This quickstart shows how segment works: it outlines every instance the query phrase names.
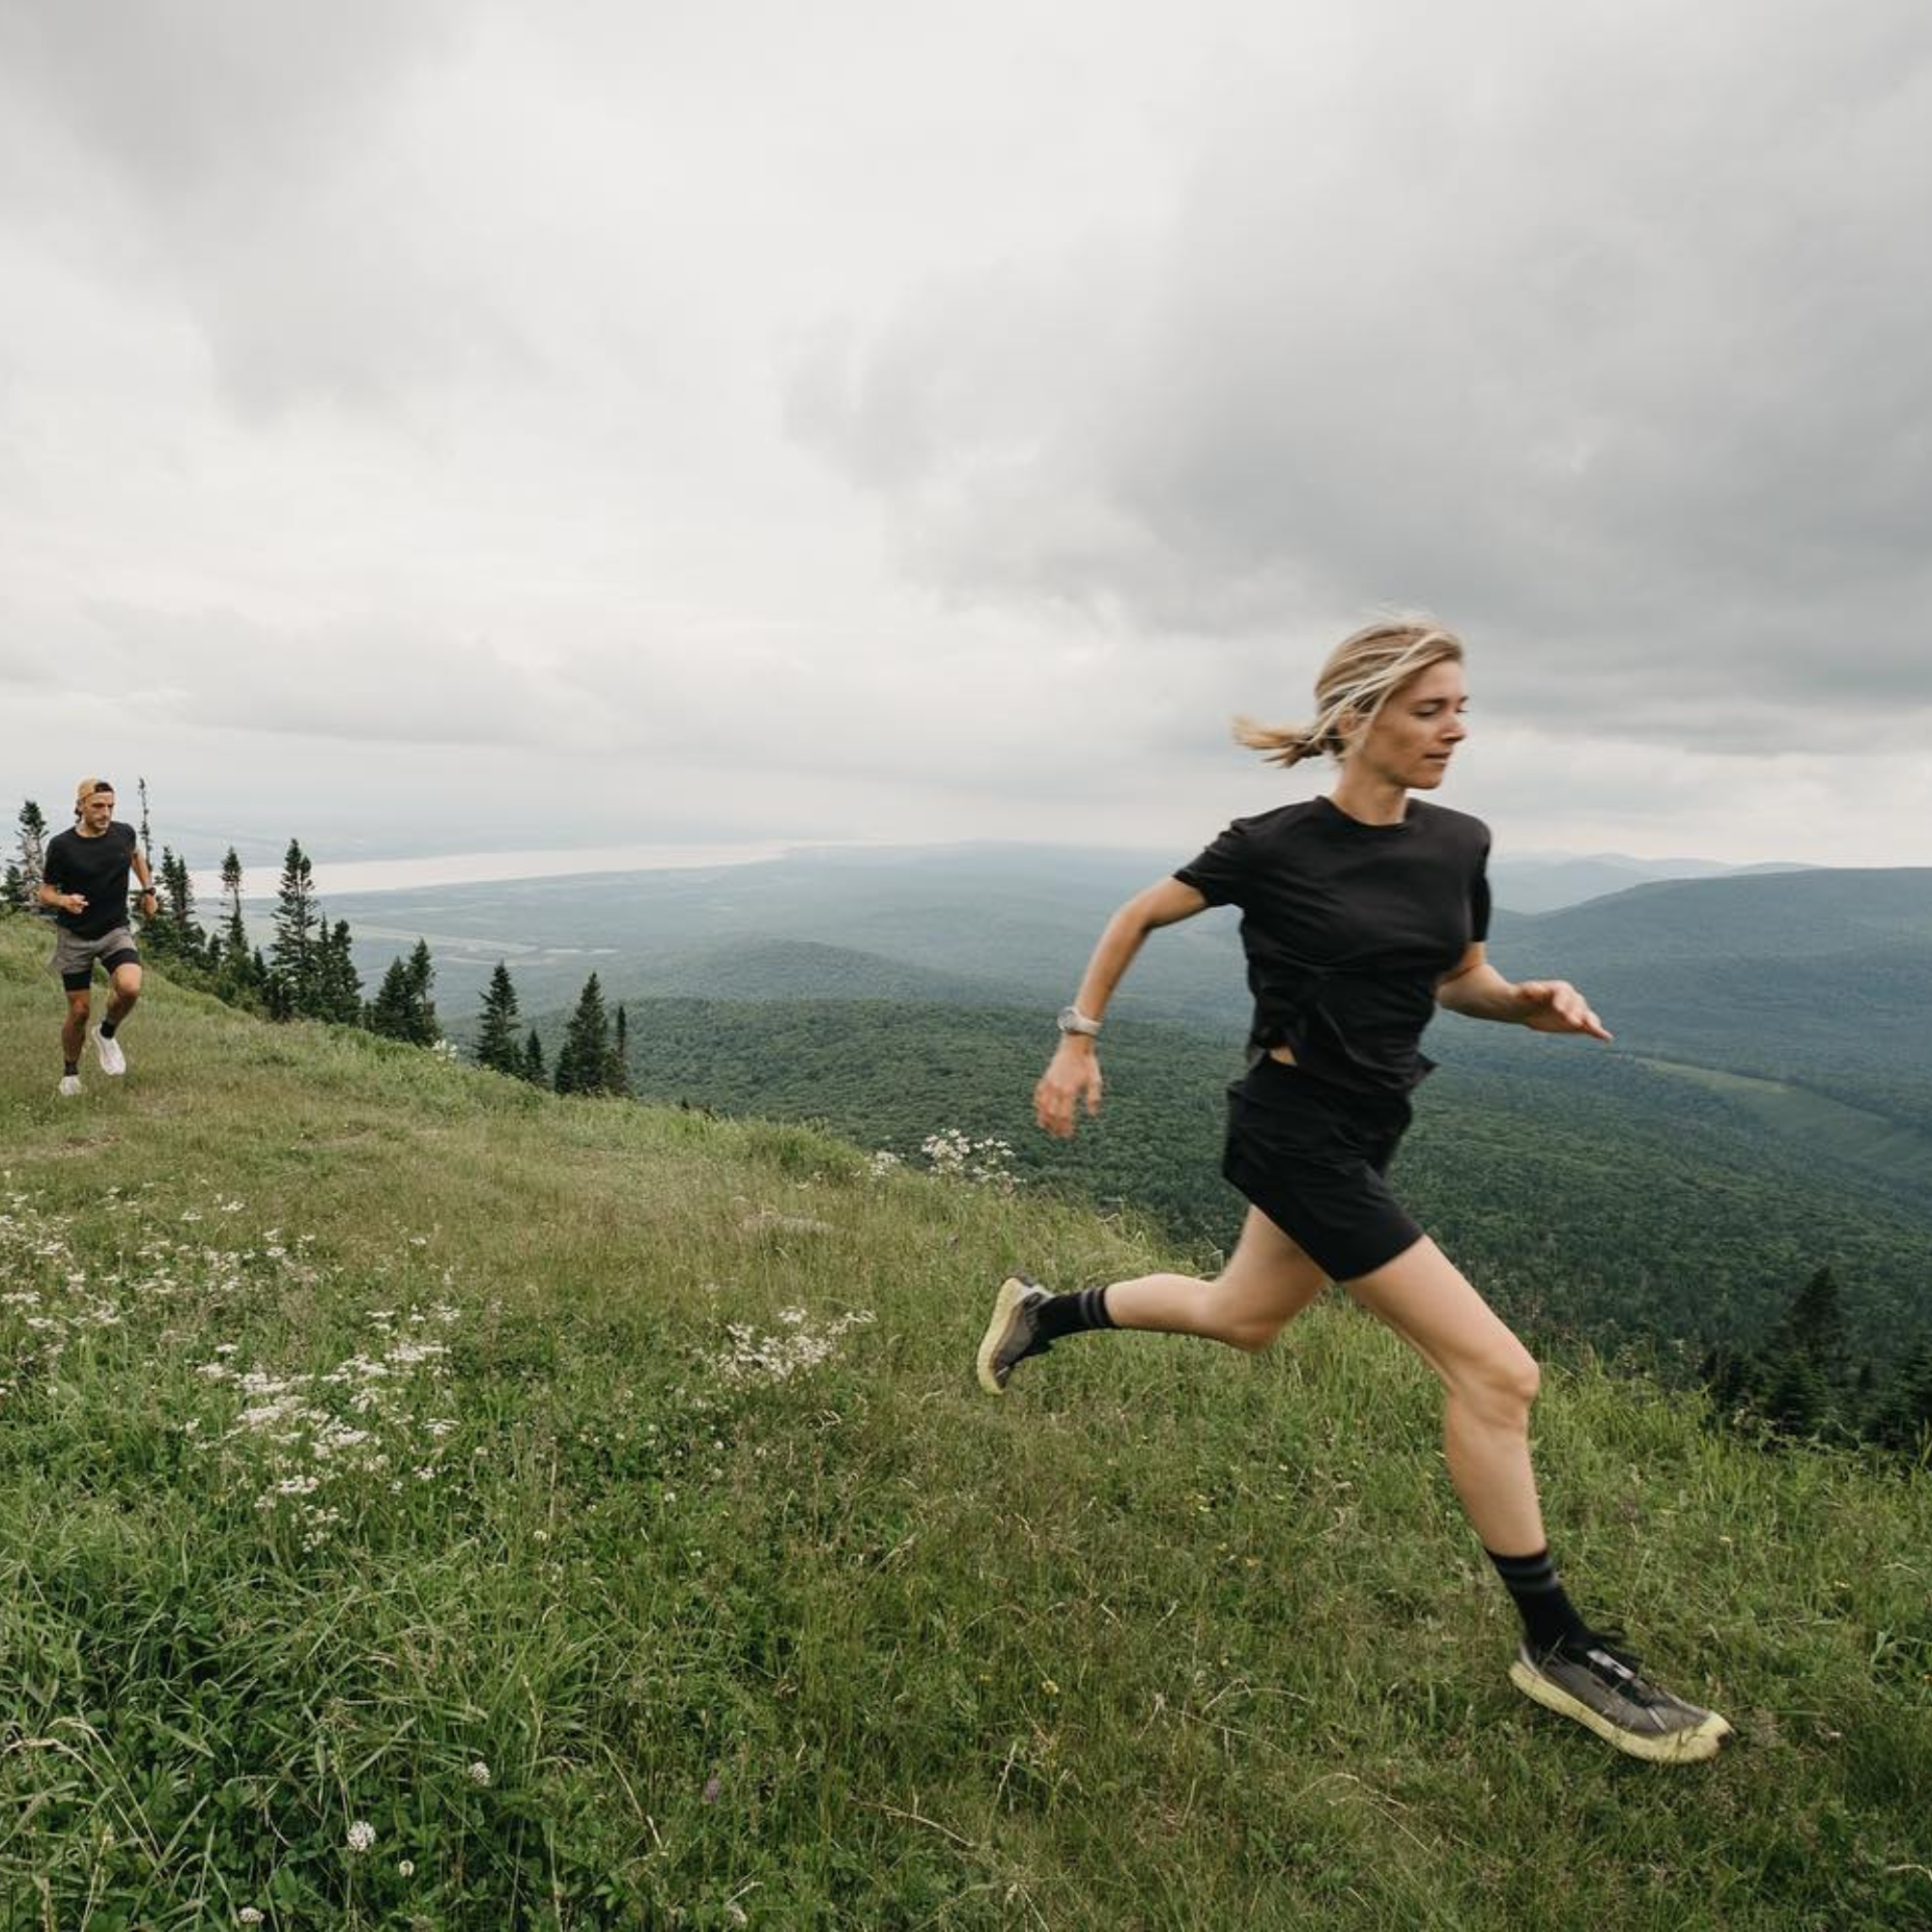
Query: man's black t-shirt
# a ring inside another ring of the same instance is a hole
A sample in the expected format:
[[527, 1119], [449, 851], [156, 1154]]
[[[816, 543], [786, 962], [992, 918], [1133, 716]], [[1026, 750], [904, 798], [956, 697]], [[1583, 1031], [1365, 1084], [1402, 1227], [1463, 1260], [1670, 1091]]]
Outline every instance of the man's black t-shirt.
[[1310, 1075], [1361, 1092], [1406, 1093], [1433, 1065], [1419, 1050], [1420, 1036], [1435, 1010], [1435, 985], [1489, 930], [1488, 828], [1471, 816], [1411, 799], [1402, 823], [1366, 825], [1319, 797], [1236, 822], [1176, 876], [1214, 904], [1237, 904], [1255, 1010], [1251, 1040], [1256, 1047], [1287, 1046]]
[[88, 901], [85, 911], [77, 914], [56, 907], [57, 923], [81, 938], [98, 939], [128, 923], [128, 886], [129, 870], [137, 848], [137, 836], [131, 826], [115, 820], [99, 838], [85, 838], [74, 828], [57, 835], [47, 845], [43, 876], [45, 882], [63, 894], [81, 894]]

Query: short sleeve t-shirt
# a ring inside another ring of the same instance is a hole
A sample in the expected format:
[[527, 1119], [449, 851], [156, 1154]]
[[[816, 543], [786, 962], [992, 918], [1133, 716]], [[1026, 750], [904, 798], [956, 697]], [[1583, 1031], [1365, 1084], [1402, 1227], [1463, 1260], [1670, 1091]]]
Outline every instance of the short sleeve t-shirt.
[[83, 838], [76, 828], [61, 833], [48, 842], [43, 874], [44, 881], [63, 894], [80, 894], [87, 899], [86, 910], [77, 914], [55, 908], [57, 923], [81, 938], [98, 939], [128, 923], [128, 884], [130, 867], [138, 845], [133, 827], [116, 820], [98, 838]]
[[1237, 905], [1255, 1011], [1251, 1038], [1258, 1049], [1286, 1045], [1308, 1073], [1341, 1086], [1372, 1093], [1406, 1093], [1431, 1069], [1419, 1038], [1435, 1010], [1435, 985], [1488, 931], [1491, 906], [1486, 868], [1491, 835], [1480, 819], [1412, 799], [1403, 821], [1383, 827], [1355, 820], [1323, 796], [1237, 821], [1175, 875], [1212, 903]]

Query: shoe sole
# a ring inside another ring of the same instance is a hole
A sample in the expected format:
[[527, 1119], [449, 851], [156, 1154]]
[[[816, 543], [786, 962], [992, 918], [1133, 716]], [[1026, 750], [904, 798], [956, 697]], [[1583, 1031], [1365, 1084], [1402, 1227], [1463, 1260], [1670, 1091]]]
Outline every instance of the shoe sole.
[[978, 1350], [976, 1369], [979, 1384], [988, 1393], [998, 1397], [1006, 1391], [994, 1373], [994, 1360], [1010, 1325], [1013, 1313], [1021, 1299], [1037, 1285], [1022, 1275], [1013, 1275], [1006, 1278], [998, 1292], [989, 1321]]
[[1667, 1763], [1703, 1762], [1715, 1756], [1733, 1733], [1724, 1718], [1713, 1712], [1697, 1726], [1665, 1735], [1648, 1736], [1624, 1730], [1519, 1659], [1509, 1666], [1510, 1681], [1524, 1694], [1549, 1710], [1574, 1719], [1627, 1754], [1651, 1762]]

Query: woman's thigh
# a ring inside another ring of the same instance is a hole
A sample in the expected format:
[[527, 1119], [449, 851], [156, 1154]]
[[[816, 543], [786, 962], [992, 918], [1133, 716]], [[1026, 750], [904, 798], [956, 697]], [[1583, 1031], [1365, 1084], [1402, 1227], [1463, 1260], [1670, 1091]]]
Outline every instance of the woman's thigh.
[[1214, 1284], [1217, 1291], [1250, 1317], [1291, 1320], [1319, 1295], [1329, 1280], [1327, 1274], [1300, 1246], [1259, 1208], [1250, 1207], [1236, 1249]]
[[1349, 1294], [1409, 1344], [1449, 1386], [1474, 1378], [1493, 1378], [1500, 1374], [1534, 1383], [1535, 1364], [1520, 1342], [1431, 1238], [1423, 1236], [1397, 1258], [1372, 1273], [1344, 1284]]

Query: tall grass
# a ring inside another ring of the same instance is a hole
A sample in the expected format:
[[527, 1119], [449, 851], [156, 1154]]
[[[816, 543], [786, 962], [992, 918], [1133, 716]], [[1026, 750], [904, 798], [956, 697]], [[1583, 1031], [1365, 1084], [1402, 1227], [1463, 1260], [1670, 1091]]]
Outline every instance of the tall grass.
[[1514, 1622], [1441, 1472], [1433, 1385], [1395, 1343], [1339, 1302], [1316, 1310], [1264, 1359], [1135, 1335], [1067, 1342], [992, 1403], [973, 1387], [969, 1362], [990, 1284], [1017, 1263], [1065, 1287], [1143, 1269], [1158, 1259], [1144, 1230], [952, 1179], [873, 1174], [863, 1153], [804, 1130], [553, 1097], [368, 1038], [258, 1025], [156, 980], [126, 1037], [130, 1074], [56, 1101], [58, 999], [29, 938], [0, 930], [0, 1921], [30, 1927], [1869, 1927], [1932, 1923], [1932, 1483], [1838, 1453], [1763, 1450], [1707, 1429], [1696, 1405], [1577, 1360], [1551, 1370], [1537, 1419], [1552, 1534], [1585, 1607], [1622, 1620], [1670, 1683], [1732, 1715], [1739, 1745], [1712, 1766], [1664, 1772], [1632, 1763], [1517, 1697], [1503, 1679]]

